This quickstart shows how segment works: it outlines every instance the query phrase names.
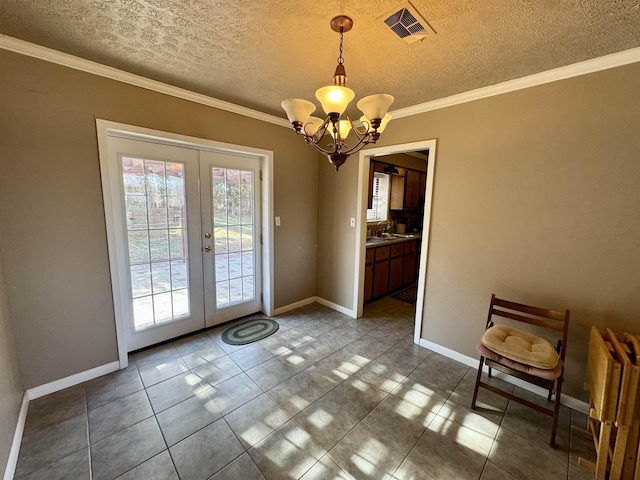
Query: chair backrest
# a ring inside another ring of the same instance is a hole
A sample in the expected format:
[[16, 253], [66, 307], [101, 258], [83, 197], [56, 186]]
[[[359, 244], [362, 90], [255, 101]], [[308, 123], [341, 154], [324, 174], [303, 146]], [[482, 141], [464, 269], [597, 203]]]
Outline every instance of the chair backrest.
[[493, 321], [493, 316], [500, 316], [512, 320], [525, 323], [539, 327], [550, 329], [558, 332], [557, 336], [561, 338], [559, 354], [564, 362], [567, 341], [570, 310], [558, 311], [545, 309], [538, 307], [517, 303], [496, 297], [492, 293], [486, 328], [490, 327]]

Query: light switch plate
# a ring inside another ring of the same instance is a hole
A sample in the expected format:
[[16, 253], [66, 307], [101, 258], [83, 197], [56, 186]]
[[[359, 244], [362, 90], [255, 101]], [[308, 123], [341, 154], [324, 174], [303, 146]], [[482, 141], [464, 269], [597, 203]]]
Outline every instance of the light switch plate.
[[356, 225], [356, 219], [355, 217], [351, 217], [350, 220], [350, 225], [351, 227], [355, 227]]
[[281, 226], [281, 218], [278, 216], [276, 216], [275, 219], [275, 224], [277, 227]]

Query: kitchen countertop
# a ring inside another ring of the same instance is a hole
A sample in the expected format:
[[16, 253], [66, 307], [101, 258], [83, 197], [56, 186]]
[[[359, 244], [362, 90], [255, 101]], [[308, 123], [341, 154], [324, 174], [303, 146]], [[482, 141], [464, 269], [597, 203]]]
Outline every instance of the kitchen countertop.
[[413, 240], [419, 240], [422, 234], [416, 233], [414, 234], [391, 234], [390, 236], [381, 238], [379, 237], [372, 237], [366, 240], [366, 248], [370, 248], [374, 247], [381, 246]]

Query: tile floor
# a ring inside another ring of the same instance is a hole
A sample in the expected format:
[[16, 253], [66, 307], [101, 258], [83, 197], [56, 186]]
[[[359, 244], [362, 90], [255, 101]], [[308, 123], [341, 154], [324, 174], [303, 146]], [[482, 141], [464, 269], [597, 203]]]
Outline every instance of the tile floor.
[[578, 456], [593, 457], [593, 446], [577, 434], [571, 434], [571, 425], [585, 426], [586, 416], [563, 407], [558, 436], [559, 449], [553, 450], [548, 445], [550, 418], [481, 390], [482, 411], [472, 412], [469, 408], [476, 371], [412, 343], [413, 306], [388, 297], [366, 306], [364, 317], [356, 320], [314, 303], [278, 317], [280, 329], [275, 335], [248, 346], [234, 347], [221, 342], [221, 326], [131, 356], [129, 368], [41, 398], [30, 403], [15, 479], [24, 479], [278, 479], [476, 479], [489, 480], [567, 479], [576, 480], [593, 478], [576, 465]]

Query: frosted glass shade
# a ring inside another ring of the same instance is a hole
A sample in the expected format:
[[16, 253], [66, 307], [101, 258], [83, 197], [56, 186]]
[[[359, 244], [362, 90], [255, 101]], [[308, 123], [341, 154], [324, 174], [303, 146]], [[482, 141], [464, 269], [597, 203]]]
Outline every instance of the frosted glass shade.
[[281, 106], [285, 111], [290, 122], [293, 123], [295, 122], [306, 123], [311, 113], [315, 111], [316, 107], [313, 103], [303, 99], [289, 98], [291, 99], [286, 99], [281, 102]]
[[[382, 133], [385, 129], [387, 124], [391, 120], [392, 116], [392, 115], [388, 113], [381, 119], [381, 123], [377, 130], [378, 133]], [[369, 126], [369, 131], [373, 130], [371, 127], [371, 123], [369, 119], [365, 116], [361, 116], [360, 118], [360, 122], [365, 126]]]
[[320, 88], [315, 93], [316, 97], [321, 103], [326, 114], [335, 113], [342, 115], [351, 101], [355, 97], [355, 93], [351, 89], [344, 87], [332, 85]]
[[378, 127], [377, 131], [378, 133], [382, 133], [385, 129], [390, 120], [391, 120], [392, 116], [391, 114], [387, 113], [382, 119], [380, 127]]
[[[338, 124], [339, 135], [342, 140], [346, 139], [349, 134], [351, 130], [351, 123], [347, 120], [340, 120]], [[329, 124], [328, 130], [331, 135], [335, 141], [335, 134], [333, 130], [333, 126]]]
[[383, 119], [394, 100], [393, 95], [385, 94], [374, 94], [360, 99], [357, 103], [357, 107], [361, 110], [365, 117], [372, 120], [375, 119]]
[[317, 133], [324, 123], [324, 120], [320, 118], [314, 116], [310, 116], [305, 124], [303, 128], [305, 134], [309, 136], [313, 136]]

